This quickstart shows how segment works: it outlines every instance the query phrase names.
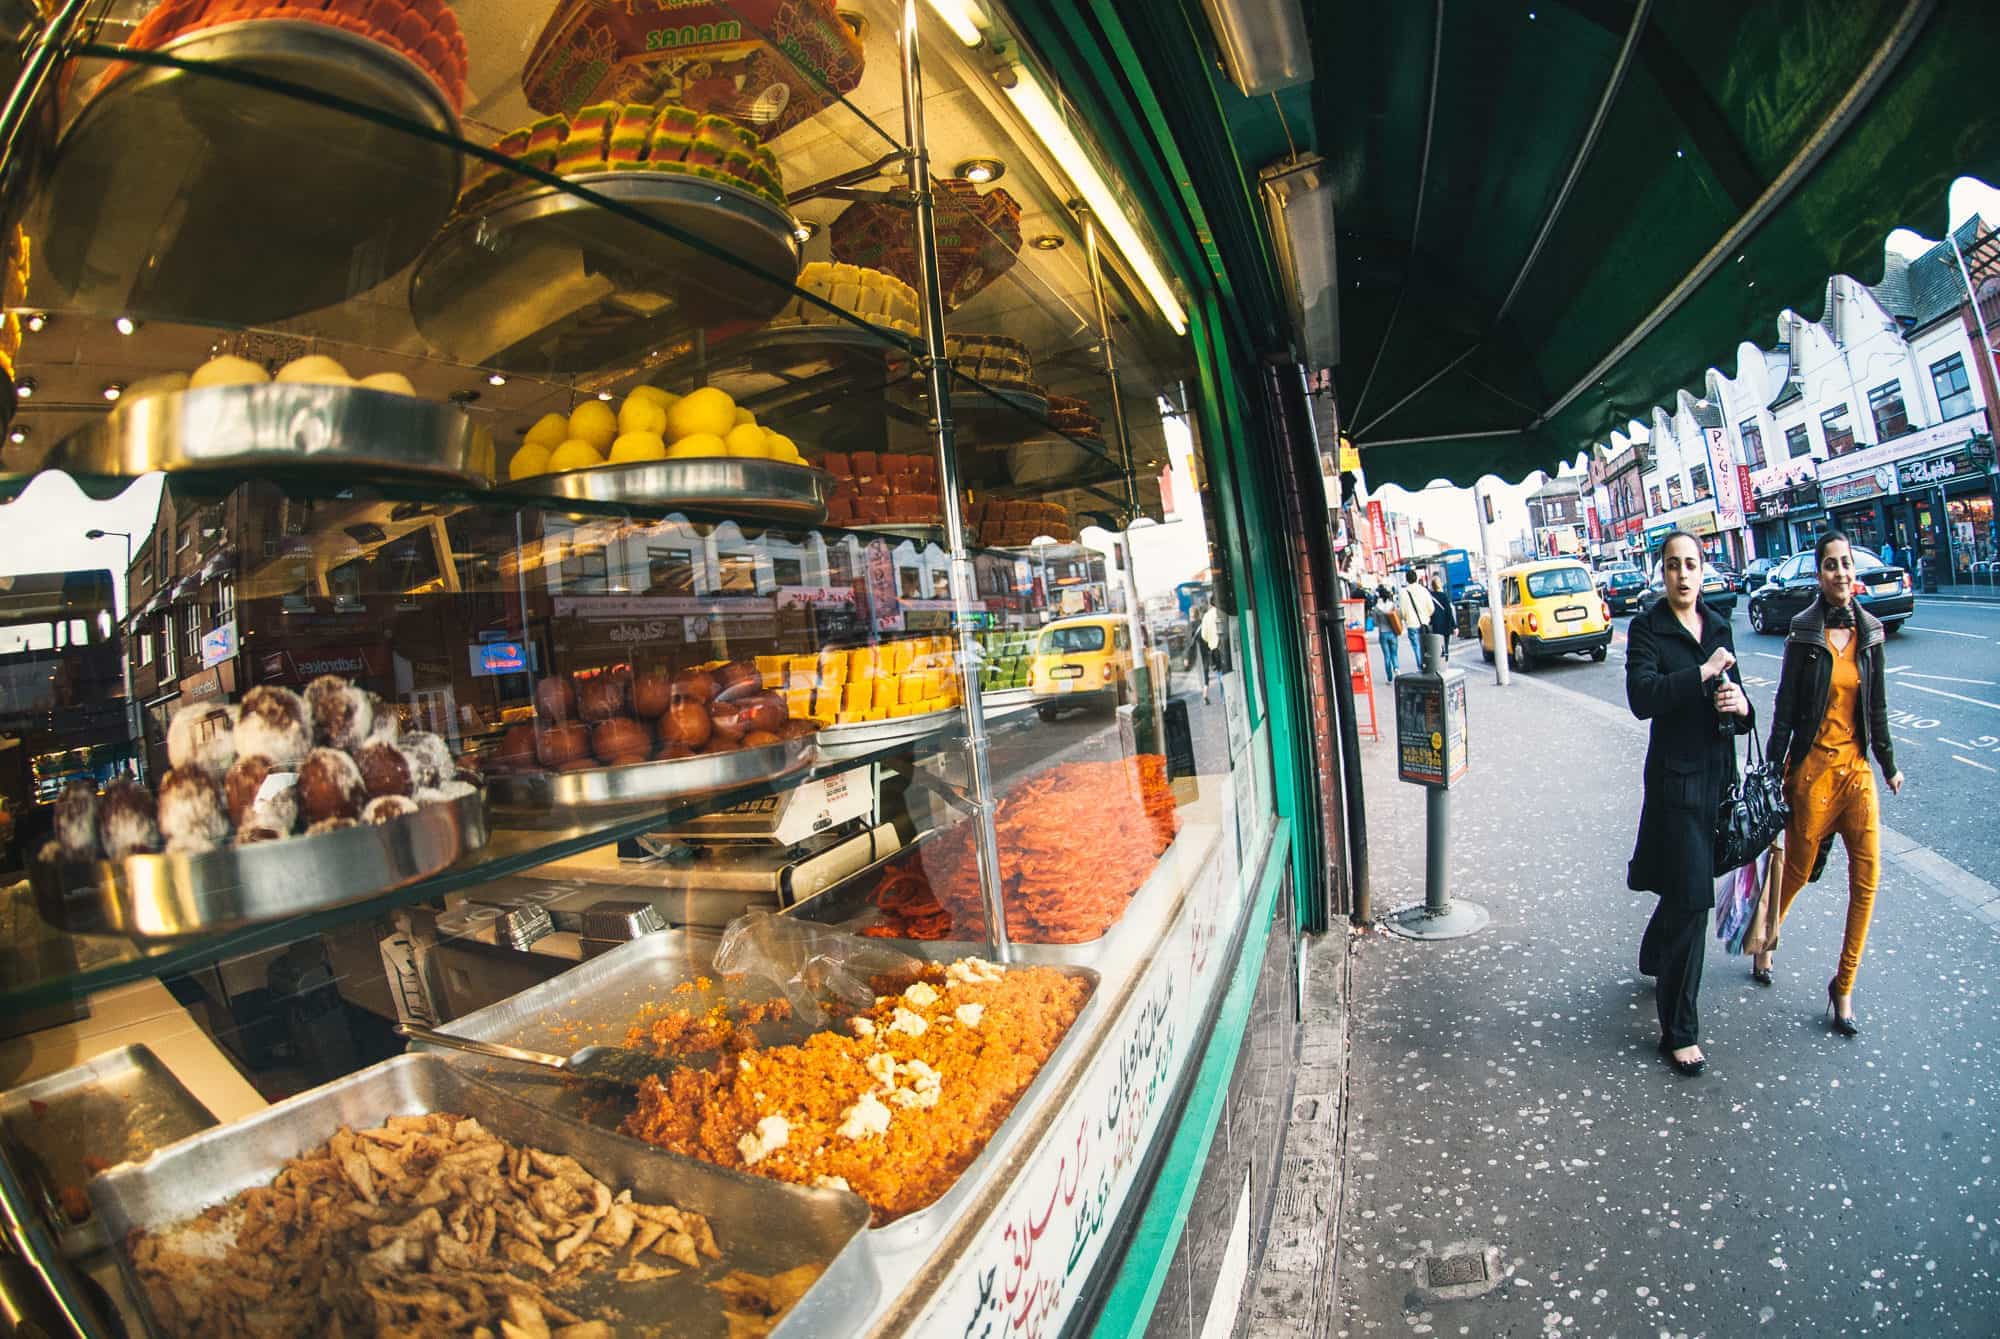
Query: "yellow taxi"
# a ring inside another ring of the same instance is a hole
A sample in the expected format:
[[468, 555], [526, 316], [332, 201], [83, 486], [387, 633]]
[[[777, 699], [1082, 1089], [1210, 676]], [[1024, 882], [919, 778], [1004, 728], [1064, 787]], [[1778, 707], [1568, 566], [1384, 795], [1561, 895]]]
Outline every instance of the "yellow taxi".
[[[1114, 706], [1124, 701], [1134, 666], [1129, 623], [1124, 617], [1104, 614], [1065, 618], [1045, 626], [1037, 638], [1030, 667], [1030, 687], [1037, 696], [1072, 698], [1077, 707], [1089, 702], [1104, 702]], [[1072, 703], [1044, 704], [1039, 711], [1046, 718]]]
[[[1526, 671], [1537, 660], [1568, 654], [1587, 654], [1595, 661], [1605, 661], [1612, 636], [1611, 610], [1593, 584], [1590, 571], [1583, 562], [1573, 559], [1549, 559], [1507, 567], [1498, 576], [1509, 645], [1510, 662], [1516, 669]], [[1490, 612], [1482, 609], [1477, 627], [1484, 659], [1491, 664], [1495, 657]]]

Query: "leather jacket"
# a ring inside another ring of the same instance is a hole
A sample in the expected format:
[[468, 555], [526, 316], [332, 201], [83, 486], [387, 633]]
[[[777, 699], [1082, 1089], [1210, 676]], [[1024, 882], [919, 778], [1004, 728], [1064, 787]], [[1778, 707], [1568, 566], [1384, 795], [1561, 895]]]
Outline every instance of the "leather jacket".
[[[1791, 621], [1766, 753], [1772, 758], [1783, 758], [1786, 776], [1792, 775], [1810, 753], [1822, 724], [1830, 693], [1833, 651], [1828, 641], [1822, 601], [1817, 598]], [[1864, 757], [1872, 752], [1886, 779], [1896, 773], [1886, 705], [1885, 650], [1886, 635], [1882, 622], [1857, 603], [1853, 606], [1858, 650], [1857, 742]]]

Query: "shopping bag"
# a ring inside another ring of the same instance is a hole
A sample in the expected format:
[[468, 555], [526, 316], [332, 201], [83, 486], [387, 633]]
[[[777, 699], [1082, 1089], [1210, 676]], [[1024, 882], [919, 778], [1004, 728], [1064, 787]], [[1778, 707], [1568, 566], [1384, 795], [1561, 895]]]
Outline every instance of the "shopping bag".
[[1717, 878], [1715, 913], [1715, 934], [1729, 952], [1738, 953], [1743, 932], [1754, 908], [1758, 874], [1757, 861], [1753, 859], [1748, 864], [1726, 871]]
[[1766, 851], [1762, 858], [1764, 870], [1758, 882], [1758, 897], [1745, 930], [1741, 953], [1760, 954], [1774, 950], [1778, 943], [1781, 914], [1783, 868], [1785, 861], [1785, 840], [1782, 833]]

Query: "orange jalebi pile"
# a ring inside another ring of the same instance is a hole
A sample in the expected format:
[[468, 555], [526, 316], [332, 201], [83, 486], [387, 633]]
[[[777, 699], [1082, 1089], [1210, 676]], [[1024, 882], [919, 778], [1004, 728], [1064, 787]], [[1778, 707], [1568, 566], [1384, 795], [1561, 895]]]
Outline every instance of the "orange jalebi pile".
[[[1178, 819], [1163, 756], [1147, 754], [1126, 761], [1065, 763], [1036, 774], [1004, 796], [995, 812], [1008, 933], [1018, 943], [1079, 944], [1101, 937], [1123, 912], [1178, 832]], [[986, 930], [971, 824], [963, 823], [887, 871], [870, 898], [884, 919], [862, 931], [863, 935], [927, 940], [981, 938]]]

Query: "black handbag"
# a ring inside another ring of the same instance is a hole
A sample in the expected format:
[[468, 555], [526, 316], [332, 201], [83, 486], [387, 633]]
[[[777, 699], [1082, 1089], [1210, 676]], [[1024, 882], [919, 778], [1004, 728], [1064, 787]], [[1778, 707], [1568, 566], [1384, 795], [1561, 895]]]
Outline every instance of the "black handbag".
[[1713, 848], [1713, 874], [1718, 877], [1755, 859], [1784, 831], [1791, 812], [1784, 793], [1783, 764], [1766, 758], [1753, 724], [1749, 734], [1748, 764], [1739, 778], [1727, 788], [1717, 809]]

